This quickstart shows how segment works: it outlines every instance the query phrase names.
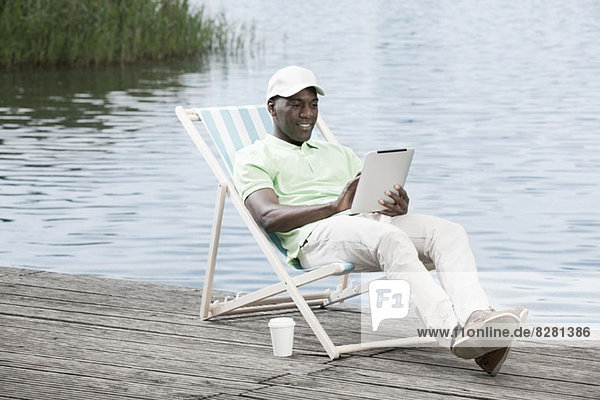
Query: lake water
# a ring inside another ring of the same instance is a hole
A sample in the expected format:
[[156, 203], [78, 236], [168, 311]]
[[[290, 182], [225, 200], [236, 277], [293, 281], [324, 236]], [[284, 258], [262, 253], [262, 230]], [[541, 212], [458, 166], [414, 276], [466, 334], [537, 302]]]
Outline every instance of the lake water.
[[[210, 3], [211, 11], [222, 10], [238, 21], [255, 21], [263, 46], [254, 55], [241, 59], [155, 63], [85, 70], [24, 71], [0, 74], [0, 264], [72, 273], [84, 273], [201, 287], [217, 183], [175, 116], [174, 106], [203, 106], [263, 103], [267, 80], [276, 69], [293, 63], [315, 70], [327, 94], [320, 102], [321, 113], [341, 142], [355, 149], [360, 156], [372, 149], [410, 147], [417, 149], [407, 185], [413, 212], [432, 213], [461, 223], [469, 231], [485, 288], [497, 307], [519, 304], [531, 307], [534, 321], [600, 323], [600, 79], [600, 3], [596, 1], [438, 2], [427, 1], [346, 3], [309, 1], [279, 3], [257, 1]], [[248, 290], [275, 281], [259, 250], [231, 206], [227, 207], [219, 257], [222, 274], [216, 278], [217, 289]]]

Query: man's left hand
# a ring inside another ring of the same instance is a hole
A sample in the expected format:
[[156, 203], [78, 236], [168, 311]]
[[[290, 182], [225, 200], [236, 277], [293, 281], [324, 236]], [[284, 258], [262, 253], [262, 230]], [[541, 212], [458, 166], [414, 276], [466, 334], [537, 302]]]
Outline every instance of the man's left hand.
[[383, 199], [378, 202], [386, 208], [386, 209], [377, 212], [388, 216], [394, 216], [403, 215], [408, 212], [409, 198], [405, 190], [399, 185], [395, 185], [394, 188], [396, 192], [392, 191], [386, 191], [385, 195], [389, 197], [392, 201], [383, 200]]

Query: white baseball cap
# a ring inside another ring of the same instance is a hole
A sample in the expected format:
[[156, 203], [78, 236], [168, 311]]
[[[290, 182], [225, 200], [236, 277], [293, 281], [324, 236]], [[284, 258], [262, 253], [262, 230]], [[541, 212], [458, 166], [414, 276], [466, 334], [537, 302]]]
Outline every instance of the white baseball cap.
[[305, 68], [297, 66], [288, 66], [278, 71], [270, 78], [267, 91], [266, 98], [267, 101], [275, 96], [289, 97], [308, 87], [314, 87], [317, 93], [321, 95], [325, 94], [323, 90], [318, 84], [315, 74], [311, 71]]

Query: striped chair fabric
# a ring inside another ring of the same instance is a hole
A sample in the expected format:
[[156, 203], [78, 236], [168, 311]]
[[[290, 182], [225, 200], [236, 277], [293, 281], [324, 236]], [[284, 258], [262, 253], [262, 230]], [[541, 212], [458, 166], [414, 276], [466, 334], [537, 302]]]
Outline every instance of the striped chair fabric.
[[[233, 177], [233, 168], [236, 151], [261, 139], [273, 132], [273, 125], [271, 117], [265, 106], [242, 106], [238, 107], [229, 107], [195, 108], [194, 111], [199, 115], [201, 120], [214, 143], [230, 176]], [[287, 252], [275, 234], [271, 233], [268, 235], [275, 246], [283, 255], [287, 257]], [[298, 260], [291, 260], [290, 265], [297, 269], [303, 269]]]
[[239, 107], [203, 108], [193, 109], [200, 117], [203, 123], [217, 148], [230, 175], [233, 176], [233, 165], [236, 151], [260, 139], [273, 132], [273, 125], [271, 117], [265, 106], [243, 106]]

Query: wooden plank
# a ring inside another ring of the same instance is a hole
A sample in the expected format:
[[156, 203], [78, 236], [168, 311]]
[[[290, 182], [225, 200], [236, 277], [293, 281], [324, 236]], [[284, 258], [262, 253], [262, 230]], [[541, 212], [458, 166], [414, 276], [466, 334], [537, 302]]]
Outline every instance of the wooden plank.
[[[556, 348], [553, 354], [544, 354], [544, 348], [539, 348], [537, 352], [533, 352], [531, 347], [527, 353], [516, 348], [511, 351], [502, 369], [502, 375], [514, 375], [531, 377], [533, 382], [539, 385], [538, 378], [550, 379], [557, 382], [574, 383], [585, 385], [590, 385], [600, 391], [599, 383], [600, 371], [600, 362], [595, 360], [583, 360], [566, 357], [569, 353], [569, 349], [563, 349], [560, 353]], [[402, 362], [409, 364], [420, 364], [435, 367], [452, 367], [462, 364], [467, 368], [479, 372], [479, 367], [471, 361], [458, 359], [448, 351], [438, 351], [431, 349], [422, 349], [418, 351], [409, 351], [393, 350], [373, 356], [384, 360], [382, 364], [387, 364], [390, 360]], [[600, 356], [600, 350], [590, 348], [588, 353]], [[348, 360], [349, 365], [360, 360]], [[374, 360], [373, 365], [378, 363]], [[568, 387], [568, 383], [563, 386]]]
[[[64, 283], [57, 285], [58, 289], [37, 288], [30, 287], [24, 292], [23, 286], [10, 288], [0, 286], [0, 290], [4, 289], [4, 294], [18, 296], [31, 296], [34, 303], [38, 300], [44, 300], [46, 304], [55, 306], [59, 303], [50, 303], [51, 299], [61, 299], [74, 304], [84, 305], [88, 303], [93, 306], [105, 306], [110, 307], [112, 312], [118, 306], [123, 315], [131, 315], [137, 318], [143, 318], [147, 315], [151, 315], [155, 321], [159, 318], [162, 311], [170, 317], [175, 314], [180, 314], [185, 307], [172, 307], [166, 308], [165, 304], [179, 304], [177, 299], [167, 302], [156, 300], [164, 298], [167, 293], [160, 293], [161, 285], [157, 285], [158, 289], [154, 288], [158, 293], [152, 297], [152, 302], [144, 303], [145, 300], [138, 300], [134, 297], [125, 299], [115, 295], [100, 295], [96, 293], [71, 291], [66, 293], [62, 289]], [[353, 319], [348, 318], [345, 314], [334, 313], [330, 315], [325, 311], [317, 311], [317, 315], [327, 316], [327, 320], [323, 322], [327, 329], [332, 331], [332, 335], [336, 336], [338, 343], [353, 342], [360, 340], [360, 323], [349, 324]], [[295, 313], [297, 320], [301, 322], [296, 329], [299, 337], [307, 337], [313, 344], [312, 348], [319, 349], [320, 345], [312, 336], [308, 326], [304, 324], [298, 313]], [[125, 285], [127, 289], [131, 283], [118, 280], [103, 279], [107, 281], [114, 281], [111, 290], [115, 292], [114, 285]], [[264, 321], [265, 327], [268, 320], [273, 314], [265, 314], [264, 319], [256, 319], [256, 321]], [[252, 319], [257, 317], [253, 316], [247, 319], [255, 330], [256, 325]], [[26, 298], [19, 300], [12, 301], [27, 306]], [[190, 314], [186, 312], [181, 315], [195, 318], [195, 313]], [[242, 322], [238, 326], [242, 326], [244, 319], [236, 319], [236, 323]], [[132, 293], [132, 290], [118, 290], [121, 292]], [[86, 293], [86, 297], [79, 297], [75, 295]], [[350, 316], [356, 317], [361, 314], [349, 313]], [[44, 273], [32, 274], [37, 278]], [[43, 283], [47, 285], [49, 280], [44, 278]], [[102, 313], [106, 313], [102, 309], [98, 309]], [[192, 295], [197, 298], [197, 292]], [[171, 291], [168, 299], [172, 298]], [[230, 321], [226, 317], [223, 321]], [[73, 280], [78, 282], [81, 278]], [[354, 317], [354, 322], [359, 321]], [[223, 329], [229, 329], [226, 325]]]
[[[181, 299], [170, 302], [158, 301], [169, 294], [163, 293], [159, 293], [159, 297], [151, 299], [141, 298], [136, 299], [120, 296], [108, 295], [104, 293], [93, 293], [77, 291], [69, 291], [59, 288], [51, 288], [29, 285], [0, 282], [0, 295], [8, 301], [12, 299], [16, 301], [20, 298], [27, 300], [36, 301], [42, 303], [47, 300], [51, 300], [68, 302], [75, 306], [94, 305], [100, 307], [120, 309], [123, 313], [128, 311], [133, 315], [140, 312], [150, 313], [151, 312], [159, 314], [164, 313], [180, 315], [190, 317], [195, 317], [197, 312], [197, 292], [193, 292], [191, 296], [187, 294]], [[174, 307], [175, 303], [179, 306]]]
[[88, 387], [71, 387], [66, 384], [59, 384], [51, 380], [41, 381], [31, 379], [31, 375], [29, 374], [23, 378], [16, 376], [12, 376], [10, 380], [3, 381], [0, 377], [0, 386], [2, 391], [0, 394], [0, 399], [15, 400], [38, 400], [42, 399], [46, 400], [55, 399], [65, 400], [76, 399], [93, 399], [112, 400], [135, 399], [166, 399], [158, 394], [143, 395], [137, 396], [133, 394], [128, 395], [121, 391], [118, 393], [108, 393], [103, 384], [101, 389], [90, 384]]
[[567, 345], [556, 344], [551, 346], [546, 345], [534, 346], [520, 346], [518, 345], [512, 350], [519, 353], [536, 354], [541, 354], [550, 355], [573, 360], [586, 362], [600, 362], [600, 343], [596, 342], [587, 347], [578, 347]]
[[[72, 324], [86, 326], [92, 328], [115, 329], [122, 331], [147, 332], [163, 336], [166, 341], [181, 337], [203, 339], [215, 343], [221, 343], [234, 344], [252, 347], [270, 348], [270, 335], [266, 328], [252, 330], [235, 330], [235, 325], [231, 323], [216, 323], [197, 321], [171, 321], [166, 320], [158, 321], [125, 318], [121, 316], [107, 316], [95, 313], [57, 310], [51, 309], [43, 309], [2, 304], [0, 314], [11, 316], [33, 319], [42, 322], [57, 322], [65, 324]], [[295, 341], [295, 346], [299, 351], [308, 350], [314, 353], [323, 353], [322, 349], [313, 339], [305, 339], [299, 334]]]
[[[42, 336], [47, 337], [51, 341], [60, 341], [60, 335], [66, 335], [84, 340], [90, 339], [93, 343], [97, 342], [110, 347], [105, 341], [112, 341], [117, 346], [125, 345], [138, 346], [163, 346], [165, 351], [173, 351], [179, 349], [183, 351], [188, 351], [192, 348], [201, 356], [206, 356], [213, 353], [222, 353], [226, 355], [235, 354], [239, 358], [248, 357], [251, 361], [256, 357], [270, 357], [272, 353], [270, 342], [262, 345], [254, 343], [232, 343], [222, 338], [218, 341], [214, 340], [194, 337], [157, 334], [146, 331], [134, 331], [74, 324], [64, 324], [59, 321], [46, 321], [42, 324], [19, 317], [4, 317], [3, 321], [7, 327], [14, 327], [31, 330], [30, 336], [35, 337]], [[330, 360], [321, 352], [315, 356], [310, 354], [296, 351], [291, 359], [294, 364], [296, 359], [307, 360], [312, 364], [325, 363]], [[279, 363], [281, 359], [275, 358], [275, 364]]]
[[[262, 400], [287, 400], [292, 399], [315, 400], [337, 400], [341, 399], [348, 400], [378, 400], [394, 398], [410, 400], [410, 399], [421, 400], [425, 399], [430, 400], [452, 400], [469, 399], [468, 397], [454, 396], [446, 394], [442, 395], [434, 393], [425, 393], [421, 391], [415, 391], [396, 389], [391, 389], [387, 387], [382, 387], [375, 383], [366, 385], [354, 384], [344, 386], [328, 381], [323, 381], [317, 376], [315, 385], [311, 385], [306, 379], [295, 377], [291, 378], [281, 377], [277, 379], [281, 384], [267, 386], [267, 387], [243, 393], [243, 398]], [[271, 381], [267, 383], [275, 383]]]
[[106, 344], [101, 341], [112, 341], [118, 344], [147, 345], [163, 345], [167, 351], [173, 348], [186, 349], [192, 347], [199, 348], [199, 351], [212, 352], [232, 352], [237, 355], [243, 350], [242, 355], [247, 353], [253, 356], [268, 355], [271, 351], [270, 344], [266, 343], [262, 345], [243, 343], [231, 343], [225, 340], [217, 341], [209, 338], [159, 334], [149, 331], [120, 329], [77, 324], [67, 324], [60, 321], [41, 321], [12, 316], [4, 316], [1, 323], [8, 328], [14, 328], [27, 329], [30, 333], [24, 332], [24, 335], [39, 336], [45, 336], [54, 340], [59, 340], [60, 335], [66, 335], [84, 340]]
[[12, 378], [16, 374], [33, 371], [56, 377], [69, 376], [74, 376], [100, 382], [110, 383], [108, 389], [117, 391], [119, 382], [131, 384], [146, 388], [148, 392], [157, 391], [173, 392], [190, 389], [198, 391], [204, 388], [219, 388], [219, 392], [236, 393], [263, 387], [258, 381], [266, 379], [266, 375], [276, 376], [273, 372], [259, 377], [255, 374], [254, 378], [248, 375], [242, 376], [238, 373], [230, 375], [226, 372], [212, 371], [208, 368], [196, 369], [192, 367], [184, 368], [171, 362], [160, 363], [162, 360], [149, 357], [140, 357], [137, 364], [130, 363], [131, 357], [121, 361], [119, 356], [114, 356], [112, 361], [93, 362], [85, 360], [70, 359], [63, 357], [50, 357], [46, 355], [33, 355], [17, 353], [5, 353], [0, 356], [0, 368], [9, 372]]
[[[160, 292], [161, 287], [152, 290], [156, 292], [151, 300], [134, 298], [133, 296], [127, 297], [77, 291], [66, 291], [61, 288], [49, 288], [19, 284], [8, 284], [0, 281], [0, 295], [16, 304], [26, 305], [28, 300], [36, 304], [37, 301], [49, 301], [56, 300], [56, 303], [48, 303], [48, 305], [61, 305], [60, 300], [72, 305], [89, 305], [100, 308], [105, 307], [113, 309], [119, 309], [125, 315], [131, 315], [139, 318], [149, 314], [158, 318], [163, 312], [170, 317], [174, 314], [180, 314], [184, 317], [195, 318], [197, 313], [182, 312], [187, 308], [181, 306], [177, 299], [172, 297], [171, 292]], [[116, 292], [113, 286], [127, 283], [115, 279], [111, 289]], [[197, 293], [186, 293], [187, 297], [197, 297]], [[346, 324], [345, 329], [338, 329], [342, 332], [347, 331], [351, 327]], [[132, 293], [124, 288], [120, 288], [119, 292]], [[361, 330], [358, 323], [354, 328], [357, 333]], [[160, 300], [167, 297], [173, 301], [167, 302]], [[236, 321], [244, 321], [244, 318], [237, 318]], [[246, 320], [253, 321], [253, 316]], [[343, 314], [338, 314], [341, 319]], [[268, 312], [266, 316], [273, 314]], [[355, 313], [348, 314], [356, 316]], [[221, 320], [228, 320], [227, 317]], [[332, 326], [337, 327], [337, 323]], [[196, 299], [195, 303], [200, 302]]]
[[262, 385], [253, 385], [246, 388], [235, 389], [221, 385], [218, 381], [212, 382], [198, 380], [193, 387], [171, 387], [162, 384], [161, 380], [155, 381], [152, 385], [147, 383], [143, 384], [108, 378], [89, 377], [56, 371], [44, 371], [11, 367], [2, 367], [8, 377], [0, 377], [0, 386], [4, 395], [11, 393], [14, 397], [34, 399], [124, 399], [177, 399], [189, 396], [196, 398], [205, 398], [216, 394], [225, 393], [231, 396], [237, 396], [245, 391], [260, 387]]
[[[119, 297], [134, 300], [145, 299], [151, 301], [159, 302], [166, 297], [156, 296], [157, 292], [169, 295], [175, 302], [184, 299], [193, 299], [199, 303], [199, 291], [194, 288], [180, 286], [143, 282], [137, 282], [128, 280], [87, 275], [76, 275], [55, 273], [46, 271], [0, 267], [0, 283], [7, 284], [17, 284], [64, 290], [66, 292], [89, 294], [102, 294], [114, 297]], [[120, 290], [115, 290], [116, 286]], [[18, 270], [13, 272], [10, 270]]]
[[[489, 392], [489, 398], [532, 398], [538, 396], [563, 396], [568, 397], [575, 395], [581, 398], [595, 399], [600, 389], [597, 384], [591, 384], [579, 381], [568, 380], [570, 377], [560, 378], [553, 374], [545, 374], [553, 366], [526, 364], [533, 369], [538, 369], [539, 374], [535, 376], [531, 373], [525, 376], [511, 373], [503, 373], [494, 378], [487, 375], [471, 360], [462, 360], [450, 355], [451, 359], [446, 363], [440, 365], [439, 360], [446, 359], [447, 353], [437, 352], [444, 357], [431, 358], [422, 364], [415, 355], [418, 351], [405, 351], [406, 361], [376, 356], [369, 358], [346, 358], [343, 363], [336, 364], [337, 369], [324, 371], [319, 376], [351, 381], [376, 379], [385, 385], [397, 385], [408, 388], [428, 388], [432, 391], [444, 390], [448, 393], [460, 395], [466, 393], [479, 398]], [[587, 376], [581, 380], [597, 379], [599, 372], [585, 371], [577, 370]], [[443, 388], [452, 382], [451, 388]]]
[[[66, 292], [105, 296], [115, 299], [120, 298], [137, 301], [141, 300], [172, 308], [177, 311], [172, 305], [184, 305], [186, 309], [193, 310], [192, 315], [199, 315], [201, 299], [201, 290], [187, 287], [147, 282], [132, 281], [124, 279], [103, 277], [90, 275], [75, 275], [55, 273], [46, 271], [4, 267], [0, 267], [0, 284], [29, 286], [35, 288], [53, 289]], [[236, 296], [237, 292], [213, 290], [213, 300], [222, 300], [226, 297]], [[166, 296], [173, 301], [167, 302], [163, 301]], [[115, 287], [119, 287], [119, 291], [115, 291]], [[191, 304], [189, 308], [187, 303]]]
[[[45, 299], [41, 307], [38, 299], [4, 294], [0, 299], [3, 306], [2, 314], [45, 320], [122, 329], [148, 331], [181, 336], [202, 337], [211, 337], [219, 341], [226, 335], [228, 341], [242, 343], [261, 343], [270, 347], [270, 335], [267, 325], [269, 319], [275, 316], [288, 315], [293, 316], [297, 323], [296, 332], [296, 349], [317, 352], [322, 352], [322, 347], [298, 313], [294, 312], [271, 314], [250, 318], [236, 317], [215, 321], [200, 321], [191, 317], [146, 311], [135, 312], [92, 304], [75, 303], [65, 300]], [[317, 314], [325, 323], [326, 328], [331, 327], [331, 335], [339, 342], [360, 342], [360, 334], [339, 327], [348, 326], [348, 321], [327, 310], [320, 310]]]
[[[273, 379], [268, 382], [272, 387], [288, 387], [295, 388], [297, 393], [306, 393], [307, 398], [316, 398], [323, 393], [329, 393], [330, 398], [336, 398], [341, 399], [359, 394], [361, 398], [371, 400], [392, 399], [415, 400], [430, 399], [434, 400], [441, 399], [472, 399], [477, 397], [467, 396], [457, 396], [453, 394], [448, 394], [448, 391], [440, 392], [434, 392], [426, 388], [403, 388], [396, 385], [389, 385], [385, 382], [372, 377], [368, 379], [361, 379], [359, 374], [355, 380], [338, 379], [319, 375], [301, 376], [284, 376]], [[267, 393], [272, 390], [278, 390], [276, 389], [267, 388], [263, 390]], [[484, 396], [479, 399], [487, 399]]]
[[[273, 376], [273, 369], [280, 373], [293, 373], [304, 374], [318, 371], [327, 367], [328, 358], [296, 355], [290, 358], [279, 358], [271, 357], [271, 350], [247, 354], [242, 346], [234, 347], [223, 345], [217, 350], [212, 345], [209, 349], [204, 343], [190, 342], [183, 344], [148, 340], [130, 341], [123, 337], [110, 338], [90, 337], [61, 332], [53, 332], [49, 335], [23, 328], [4, 327], [0, 339], [0, 350], [6, 353], [15, 353], [82, 360], [98, 363], [114, 364], [121, 366], [134, 366], [142, 363], [144, 367], [158, 369], [167, 364], [170, 371], [180, 371], [188, 374], [190, 369], [194, 371], [208, 370], [212, 367], [219, 367], [209, 373], [218, 376], [241, 376], [253, 381], [263, 380]], [[235, 363], [231, 362], [235, 354]]]
[[[212, 321], [200, 321], [196, 316], [201, 294], [195, 289], [86, 276], [69, 275], [0, 267], [0, 397], [25, 399], [102, 398], [221, 399], [237, 398], [256, 399], [359, 399], [403, 398], [408, 399], [527, 399], [532, 398], [597, 399], [600, 349], [566, 347], [539, 348], [535, 347], [514, 348], [499, 377], [491, 378], [470, 361], [456, 358], [447, 350], [432, 347], [364, 352], [330, 361], [299, 312], [267, 313], [222, 318]], [[361, 312], [353, 306], [335, 306], [327, 310], [317, 310], [316, 315], [336, 343], [361, 342]], [[289, 358], [273, 358], [267, 322], [274, 316], [292, 316], [296, 321], [295, 354]], [[415, 318], [408, 318], [399, 330], [410, 333], [416, 325]]]
[[[525, 390], [518, 387], [514, 381], [503, 378], [492, 378], [482, 377], [482, 379], [497, 379], [503, 382], [496, 387], [474, 382], [467, 385], [456, 385], [451, 376], [441, 375], [436, 379], [429, 376], [417, 377], [413, 375], [405, 375], [403, 370], [394, 373], [384, 372], [377, 374], [361, 373], [344, 370], [332, 369], [316, 376], [289, 376], [276, 378], [268, 383], [272, 385], [291, 385], [309, 392], [316, 391], [329, 391], [337, 395], [341, 398], [354, 393], [367, 393], [362, 397], [371, 399], [392, 398], [401, 398], [428, 399], [436, 397], [443, 398], [450, 396], [466, 398], [491, 400], [500, 399], [558, 399], [571, 400], [597, 398], [548, 392], [541, 390]], [[499, 386], [503, 390], [498, 390]]]

